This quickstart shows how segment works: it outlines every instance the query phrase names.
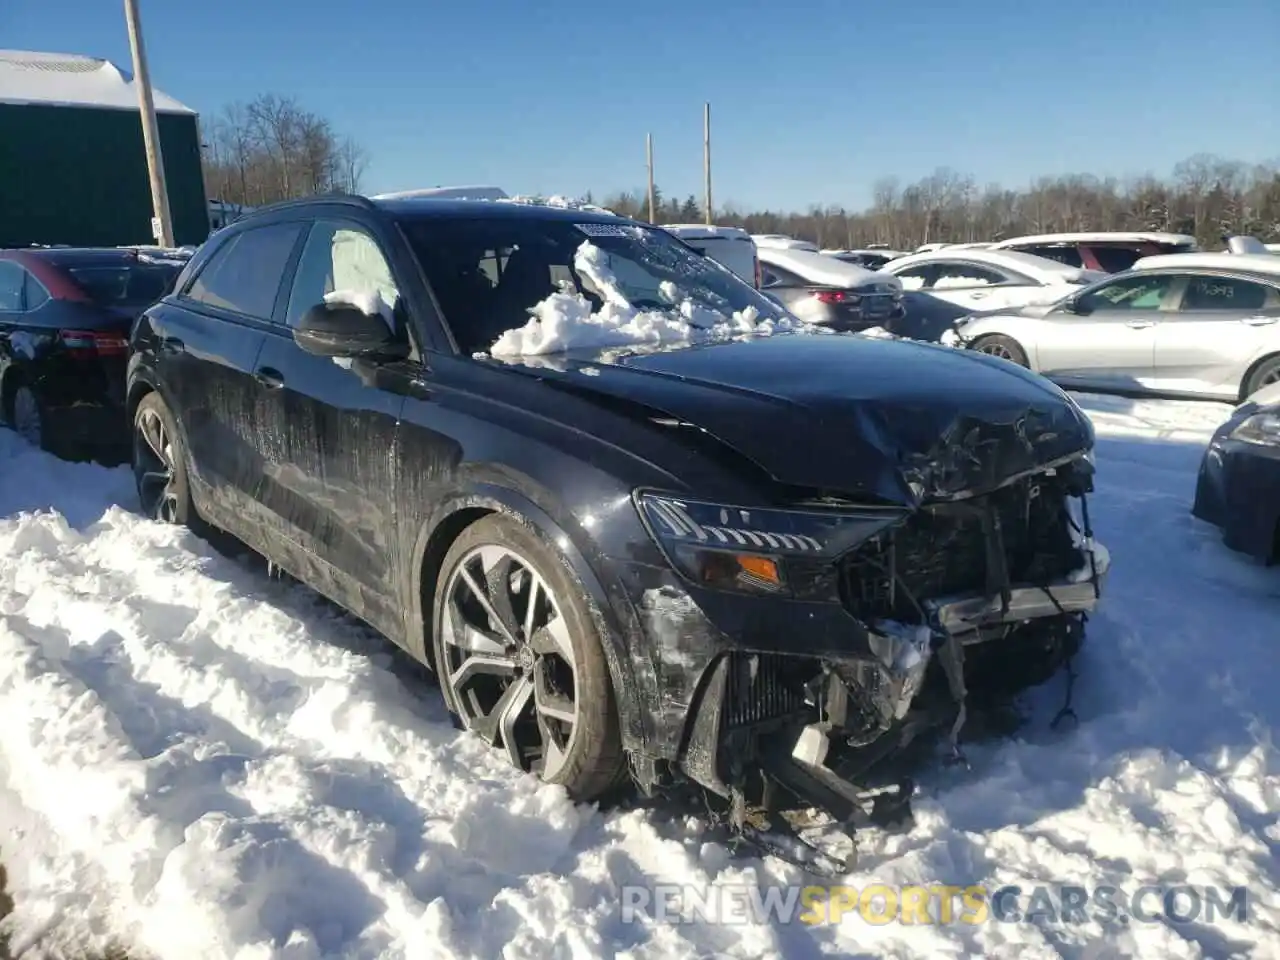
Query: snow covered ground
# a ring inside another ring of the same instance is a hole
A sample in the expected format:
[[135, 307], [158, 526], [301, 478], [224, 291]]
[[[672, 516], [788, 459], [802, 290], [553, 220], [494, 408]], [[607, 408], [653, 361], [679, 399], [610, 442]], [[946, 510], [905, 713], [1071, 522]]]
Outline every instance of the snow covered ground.
[[373, 637], [302, 589], [268, 581], [254, 563], [226, 558], [187, 534], [138, 519], [127, 472], [53, 461], [0, 430], [0, 854], [18, 907], [10, 920], [14, 948], [129, 944], [135, 956], [306, 960], [313, 957], [635, 958], [879, 956], [1160, 957], [1280, 956], [1280, 771], [1272, 739], [1280, 721], [1280, 571], [1249, 566], [1188, 515], [1200, 448], [1228, 409], [1221, 405], [1083, 398], [1098, 425], [1100, 482], [1093, 521], [1114, 556], [1113, 579], [1080, 664], [1077, 728], [1052, 733], [1046, 726], [1062, 694], [1056, 682], [1035, 693], [1033, 721], [1017, 739], [970, 749], [971, 770], [940, 769], [923, 779], [914, 830], [897, 836], [865, 834], [860, 867], [848, 883], [1114, 884], [1128, 891], [1156, 882], [1249, 887], [1248, 923], [1192, 924], [871, 926], [850, 912], [840, 925], [622, 922], [618, 888], [631, 883], [739, 884], [806, 882], [795, 869], [772, 860], [733, 859], [699, 837], [696, 823], [635, 812], [601, 814], [515, 773], [477, 742], [454, 731], [429, 688]]

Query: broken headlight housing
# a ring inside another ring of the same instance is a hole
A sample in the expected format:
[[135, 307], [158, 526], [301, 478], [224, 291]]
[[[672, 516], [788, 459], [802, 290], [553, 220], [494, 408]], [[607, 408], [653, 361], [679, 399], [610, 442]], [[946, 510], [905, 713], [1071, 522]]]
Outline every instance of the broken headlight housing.
[[1269, 410], [1262, 412], [1254, 413], [1237, 426], [1230, 434], [1231, 439], [1258, 445], [1273, 446], [1280, 446], [1280, 410]]
[[863, 507], [801, 507], [788, 509], [735, 506], [640, 490], [634, 500], [645, 526], [675, 571], [702, 588], [804, 599], [833, 599], [836, 595], [834, 560], [854, 547], [905, 518], [908, 512], [897, 508]]

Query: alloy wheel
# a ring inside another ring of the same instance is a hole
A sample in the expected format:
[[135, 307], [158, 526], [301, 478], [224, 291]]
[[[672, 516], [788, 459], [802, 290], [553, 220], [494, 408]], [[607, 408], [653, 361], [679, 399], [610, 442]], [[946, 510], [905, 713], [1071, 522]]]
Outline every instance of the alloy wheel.
[[16, 392], [13, 400], [12, 425], [16, 433], [33, 446], [39, 448], [43, 447], [43, 426], [38, 403], [34, 394], [28, 387], [20, 387]]
[[1260, 380], [1260, 386], [1263, 387], [1280, 383], [1280, 363], [1265, 371]]
[[134, 451], [134, 471], [142, 510], [147, 517], [166, 523], [178, 523], [179, 498], [175, 483], [174, 447], [163, 420], [156, 410], [148, 408], [141, 412], [135, 424]]
[[1010, 349], [1000, 342], [988, 342], [978, 346], [977, 351], [984, 354], [1011, 361], [1017, 360]]
[[504, 749], [512, 765], [552, 781], [565, 766], [580, 727], [574, 649], [568, 626], [550, 589], [528, 561], [510, 548], [486, 544], [469, 551], [453, 569], [446, 588], [441, 621], [444, 661], [440, 666], [441, 680], [447, 684], [454, 707], [466, 728], [494, 746]]

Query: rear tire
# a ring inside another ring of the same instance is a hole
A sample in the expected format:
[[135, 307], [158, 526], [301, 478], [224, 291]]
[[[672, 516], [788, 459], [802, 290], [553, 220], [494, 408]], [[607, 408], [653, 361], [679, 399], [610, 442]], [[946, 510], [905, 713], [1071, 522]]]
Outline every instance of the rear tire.
[[514, 765], [562, 787], [578, 802], [599, 799], [616, 786], [625, 766], [615, 699], [599, 633], [585, 601], [586, 591], [555, 551], [530, 529], [505, 515], [489, 515], [468, 526], [453, 543], [443, 561], [435, 589], [432, 638], [434, 661], [447, 706], [465, 728], [504, 752]]
[[35, 448], [46, 451], [51, 451], [51, 432], [47, 410], [36, 394], [29, 386], [22, 384], [15, 389], [7, 411], [9, 423], [15, 432]]
[[1280, 383], [1280, 355], [1265, 358], [1250, 372], [1242, 385], [1241, 401], [1264, 387]]
[[191, 497], [187, 471], [187, 457], [174, 417], [159, 393], [153, 392], [144, 397], [135, 411], [132, 432], [132, 465], [142, 513], [150, 519], [195, 529], [199, 527], [199, 519]]
[[974, 351], [1006, 360], [1029, 369], [1029, 361], [1026, 353], [1019, 343], [1010, 337], [998, 334], [980, 337], [969, 347]]

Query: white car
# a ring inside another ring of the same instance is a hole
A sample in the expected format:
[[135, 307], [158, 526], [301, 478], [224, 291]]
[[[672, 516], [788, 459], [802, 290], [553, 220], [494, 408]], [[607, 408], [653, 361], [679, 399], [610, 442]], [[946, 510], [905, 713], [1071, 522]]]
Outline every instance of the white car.
[[880, 271], [898, 277], [906, 291], [921, 292], [970, 310], [1004, 309], [1057, 301], [1084, 285], [1102, 279], [1105, 273], [1074, 268], [1056, 261], [1020, 252], [973, 248], [946, 247], [938, 250], [906, 256], [888, 262]]
[[1234, 402], [1280, 381], [1280, 259], [1271, 254], [1187, 253], [1149, 257], [1139, 261], [1132, 270], [1112, 275], [1053, 304], [973, 315], [958, 322], [954, 333], [942, 340], [1026, 366], [1064, 387], [1215, 399]]
[[662, 227], [705, 256], [728, 268], [740, 278], [758, 288], [760, 284], [760, 266], [754, 241], [746, 231], [739, 228], [711, 225], [689, 224], [667, 224]]

